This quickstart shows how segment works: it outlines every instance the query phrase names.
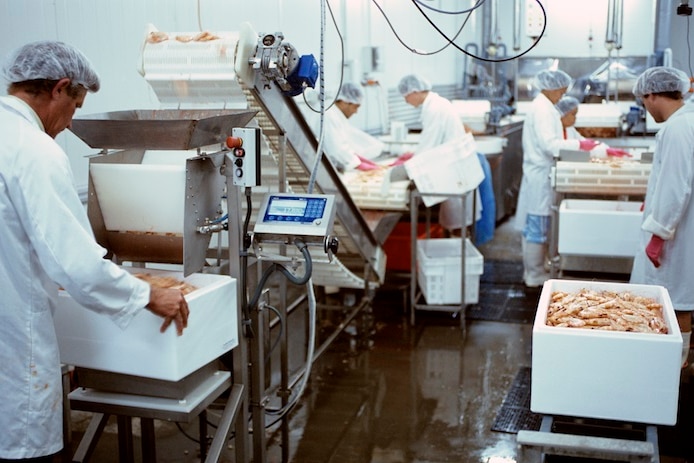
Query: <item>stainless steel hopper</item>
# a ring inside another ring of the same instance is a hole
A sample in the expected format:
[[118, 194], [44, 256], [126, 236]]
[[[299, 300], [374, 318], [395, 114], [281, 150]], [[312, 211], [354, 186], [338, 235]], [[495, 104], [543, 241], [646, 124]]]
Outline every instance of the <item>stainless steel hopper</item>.
[[89, 115], [73, 118], [70, 130], [92, 148], [113, 149], [157, 149], [186, 150], [221, 143], [230, 135], [232, 127], [244, 127], [255, 115], [258, 111], [242, 110], [127, 110]]

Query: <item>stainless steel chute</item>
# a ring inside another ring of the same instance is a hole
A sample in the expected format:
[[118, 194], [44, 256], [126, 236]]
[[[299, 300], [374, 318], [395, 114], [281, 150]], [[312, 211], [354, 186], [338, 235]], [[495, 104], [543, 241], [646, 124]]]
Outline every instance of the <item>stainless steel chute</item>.
[[234, 127], [244, 127], [255, 115], [257, 111], [243, 110], [134, 110], [110, 112], [83, 116], [74, 118], [70, 130], [92, 148], [109, 149], [158, 149], [187, 150], [216, 144], [224, 141]]

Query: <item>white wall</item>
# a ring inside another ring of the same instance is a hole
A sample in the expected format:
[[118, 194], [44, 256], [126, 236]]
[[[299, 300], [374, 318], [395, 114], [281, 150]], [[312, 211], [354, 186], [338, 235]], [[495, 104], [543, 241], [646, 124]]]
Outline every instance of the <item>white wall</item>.
[[[556, 0], [541, 0], [547, 15], [547, 25], [545, 34], [536, 47], [530, 52], [528, 56], [559, 57], [608, 57], [608, 52], [605, 46], [608, 0], [584, 0], [578, 1]], [[646, 56], [653, 52], [655, 21], [655, 0], [624, 0], [624, 12], [622, 49], [618, 52], [622, 56]], [[529, 3], [534, 4], [536, 0], [523, 0], [524, 6]]]

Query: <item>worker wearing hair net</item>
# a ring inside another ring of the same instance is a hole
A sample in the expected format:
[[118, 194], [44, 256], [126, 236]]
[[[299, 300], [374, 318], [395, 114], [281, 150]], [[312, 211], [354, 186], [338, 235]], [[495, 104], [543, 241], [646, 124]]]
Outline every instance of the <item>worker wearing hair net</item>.
[[103, 257], [106, 251], [96, 243], [83, 205], [75, 189], [68, 157], [53, 139], [70, 124], [76, 109], [82, 106], [88, 91], [96, 92], [100, 85], [98, 76], [83, 53], [62, 42], [44, 41], [27, 44], [12, 53], [2, 69], [2, 75], [8, 83], [8, 96], [0, 97], [0, 257], [0, 367], [2, 374], [0, 380], [0, 459], [49, 463], [62, 446], [62, 386], [60, 357], [52, 315], [60, 286], [83, 306], [104, 314], [123, 327], [145, 307], [164, 318], [161, 330], [166, 329], [174, 321], [180, 334], [187, 323], [188, 306], [180, 290], [153, 288]]
[[522, 249], [524, 269], [524, 282], [527, 287], [534, 288], [540, 287], [551, 276], [546, 269], [552, 198], [550, 170], [561, 149], [583, 150], [590, 151], [598, 144], [593, 140], [565, 140], [559, 112], [555, 106], [573, 83], [572, 77], [560, 70], [543, 70], [536, 75], [535, 84], [540, 91], [531, 104], [525, 119], [522, 138], [523, 154], [523, 172], [516, 213], [516, 226], [523, 232]]
[[[565, 95], [557, 102], [556, 107], [560, 114], [564, 135], [564, 139], [571, 140], [585, 140], [586, 138], [579, 133], [579, 131], [574, 127], [580, 103], [578, 99], [569, 95]], [[617, 157], [632, 157], [630, 153], [622, 149], [610, 147], [603, 143], [598, 143], [590, 152], [590, 156], [594, 158], [604, 158], [608, 156]]]
[[[420, 139], [414, 151], [414, 155], [454, 140], [465, 135], [465, 129], [458, 114], [450, 101], [433, 92], [431, 85], [427, 80], [415, 73], [402, 77], [397, 88], [407, 103], [415, 107], [421, 107], [421, 119], [422, 129]], [[464, 222], [461, 212], [462, 206], [459, 198], [451, 198], [442, 203], [439, 214], [439, 224], [449, 231], [460, 230], [473, 223], [473, 202], [475, 198], [468, 194], [466, 202], [466, 217]], [[479, 206], [481, 202], [478, 190], [474, 190]], [[481, 213], [478, 206], [476, 220], [481, 219]]]
[[341, 87], [333, 106], [328, 109], [325, 114], [323, 151], [337, 168], [343, 171], [355, 169], [360, 170], [371, 170], [383, 168], [372, 161], [384, 152], [385, 146], [382, 142], [354, 126], [347, 120], [357, 112], [363, 101], [363, 93], [360, 87], [352, 83], [344, 83]]
[[689, 94], [690, 80], [684, 72], [670, 67], [654, 67], [648, 69], [639, 76], [633, 88], [634, 95], [642, 101], [645, 108], [658, 123], [663, 123], [656, 135], [656, 142], [651, 173], [648, 182], [641, 228], [641, 245], [635, 256], [630, 282], [638, 284], [662, 285], [668, 290], [683, 336], [683, 366], [687, 359], [691, 334], [691, 314], [694, 309], [694, 293], [691, 287], [692, 262], [694, 261], [694, 205], [691, 194], [694, 187], [694, 106], [684, 103], [683, 97]]

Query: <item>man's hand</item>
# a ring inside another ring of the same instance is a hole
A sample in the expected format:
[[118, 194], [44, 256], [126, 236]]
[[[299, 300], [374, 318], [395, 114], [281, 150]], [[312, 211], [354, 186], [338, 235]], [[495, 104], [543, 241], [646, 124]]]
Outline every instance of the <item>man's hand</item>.
[[656, 235], [652, 235], [652, 237], [647, 246], [645, 251], [649, 259], [653, 264], [656, 268], [660, 267], [660, 256], [661, 256], [664, 243], [663, 239]]
[[150, 301], [147, 307], [151, 312], [165, 319], [160, 329], [163, 334], [173, 321], [176, 326], [177, 334], [181, 336], [185, 327], [186, 329], [188, 322], [189, 308], [182, 292], [177, 289], [161, 288], [150, 286]]

